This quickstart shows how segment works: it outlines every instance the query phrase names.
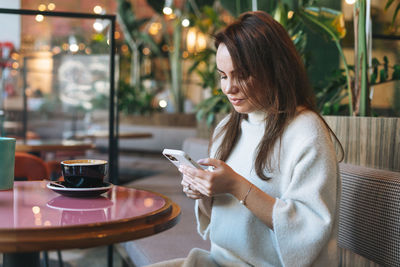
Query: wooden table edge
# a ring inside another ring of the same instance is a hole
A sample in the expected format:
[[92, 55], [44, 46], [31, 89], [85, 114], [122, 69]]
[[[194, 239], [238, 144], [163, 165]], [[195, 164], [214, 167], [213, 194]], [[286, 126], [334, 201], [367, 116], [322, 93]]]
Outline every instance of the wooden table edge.
[[3, 253], [26, 252], [32, 252], [46, 250], [71, 249], [76, 248], [85, 248], [124, 242], [153, 235], [171, 228], [179, 222], [181, 211], [180, 206], [169, 200], [169, 207], [163, 211], [164, 216], [151, 216], [150, 219], [143, 218], [131, 220], [121, 220], [114, 223], [109, 223], [94, 225], [89, 227], [86, 225], [78, 225], [75, 227], [51, 227], [38, 231], [28, 231], [0, 232], [0, 239], [9, 239], [0, 242], [0, 251]]

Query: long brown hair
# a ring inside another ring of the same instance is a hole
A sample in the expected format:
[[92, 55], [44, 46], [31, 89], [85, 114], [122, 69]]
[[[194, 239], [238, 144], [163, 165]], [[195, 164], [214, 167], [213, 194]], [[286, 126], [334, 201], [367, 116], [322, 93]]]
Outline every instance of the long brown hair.
[[[265, 112], [265, 131], [257, 149], [257, 156], [255, 162], [255, 169], [258, 176], [262, 179], [270, 179], [265, 175], [264, 168], [272, 169], [271, 156], [275, 143], [279, 141], [287, 125], [297, 115], [297, 108], [301, 106], [318, 114], [315, 103], [314, 95], [309, 83], [303, 63], [293, 43], [285, 29], [267, 13], [260, 11], [243, 13], [236, 21], [229, 25], [215, 36], [215, 44], [217, 48], [222, 43], [226, 46], [230, 54], [236, 75], [236, 84], [258, 110]], [[224, 161], [228, 158], [240, 135], [240, 124], [243, 119], [247, 118], [247, 114], [241, 114], [232, 109], [229, 119], [212, 141], [224, 134], [222, 141], [216, 152], [216, 157]], [[328, 129], [332, 132], [327, 124], [320, 115]]]

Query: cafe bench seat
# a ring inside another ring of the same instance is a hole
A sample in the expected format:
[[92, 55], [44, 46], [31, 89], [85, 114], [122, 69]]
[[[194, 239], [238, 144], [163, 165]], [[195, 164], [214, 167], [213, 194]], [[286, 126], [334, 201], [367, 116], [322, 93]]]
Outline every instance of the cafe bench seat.
[[[363, 266], [367, 267], [388, 266], [398, 266], [400, 259], [400, 173], [340, 163], [340, 172], [342, 179], [342, 195], [340, 208], [338, 245], [340, 254], [340, 266], [344, 267]], [[137, 266], [143, 266], [165, 260], [187, 256], [188, 252], [194, 247], [209, 249], [209, 242], [201, 239], [196, 230], [194, 214], [194, 201], [185, 197], [181, 190], [181, 177], [178, 171], [171, 165], [172, 169], [168, 172], [133, 182], [129, 186], [151, 190], [163, 193], [179, 204], [182, 209], [181, 221], [174, 228], [155, 236], [131, 242], [124, 243], [123, 246], [133, 262]], [[183, 142], [183, 149], [196, 160], [207, 156], [208, 141], [203, 139], [189, 138]]]
[[381, 170], [348, 164], [340, 164], [340, 169], [342, 180], [342, 195], [340, 208], [338, 244], [340, 248], [341, 258], [341, 266], [399, 266], [400, 258], [400, 173], [385, 170]]

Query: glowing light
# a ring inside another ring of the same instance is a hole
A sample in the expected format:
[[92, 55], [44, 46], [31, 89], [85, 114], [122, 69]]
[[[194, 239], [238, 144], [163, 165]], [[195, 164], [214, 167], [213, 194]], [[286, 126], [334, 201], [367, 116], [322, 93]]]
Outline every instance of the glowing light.
[[293, 17], [294, 13], [293, 11], [289, 11], [288, 14], [288, 19], [291, 19]]
[[148, 207], [152, 207], [154, 204], [154, 199], [152, 198], [145, 198], [144, 201], [144, 206], [148, 208]]
[[11, 58], [14, 60], [18, 60], [19, 58], [19, 54], [14, 52], [14, 53], [11, 54]]
[[129, 47], [125, 44], [121, 46], [121, 51], [125, 53], [129, 51]]
[[198, 52], [204, 50], [206, 47], [207, 46], [206, 37], [203, 33], [199, 32], [197, 35], [197, 38], [196, 49]]
[[355, 3], [356, 0], [345, 0], [346, 3], [350, 5]]
[[187, 42], [187, 48], [189, 52], [194, 52], [196, 43], [196, 29], [194, 28], [190, 28], [187, 34], [186, 44]]
[[159, 31], [162, 27], [161, 23], [155, 22], [151, 23], [151, 24], [149, 28], [149, 30], [148, 30], [151, 35], [155, 35], [158, 34]]
[[32, 208], [32, 212], [35, 214], [39, 214], [40, 212], [40, 207], [36, 206], [33, 206]]
[[80, 43], [79, 46], [79, 50], [84, 50], [86, 46], [85, 45], [84, 43]]
[[13, 62], [12, 65], [13, 70], [14, 69], [18, 69], [19, 65], [18, 62]]
[[163, 13], [166, 15], [170, 15], [174, 12], [173, 11], [171, 7], [164, 7], [163, 9]]
[[151, 51], [148, 47], [144, 47], [142, 51], [144, 55], [149, 55]]
[[191, 24], [190, 23], [189, 19], [186, 19], [186, 18], [182, 20], [182, 25], [183, 27], [187, 27]]
[[197, 29], [195, 28], [190, 28], [187, 33], [186, 42], [187, 50], [192, 53], [195, 52], [199, 52], [205, 49], [207, 46], [206, 36], [201, 32], [197, 31]]
[[167, 101], [165, 100], [161, 100], [159, 101], [159, 105], [162, 109], [163, 108], [167, 107]]
[[54, 47], [53, 46], [52, 52], [55, 54], [57, 54], [61, 52], [61, 48], [58, 46]]
[[104, 10], [103, 9], [101, 6], [97, 5], [93, 8], [94, 13], [98, 14], [102, 14], [100, 13]]
[[46, 5], [42, 4], [41, 3], [38, 7], [38, 10], [41, 11], [45, 11], [46, 9]]
[[66, 51], [67, 50], [69, 49], [69, 44], [65, 43], [63, 44], [62, 45], [62, 49]]
[[95, 30], [95, 31], [99, 32], [103, 31], [104, 27], [101, 21], [97, 20], [96, 20], [93, 25], [93, 27]]
[[121, 35], [120, 32], [116, 31], [114, 34], [114, 38], [117, 39], [119, 39]]
[[44, 223], [45, 226], [51, 226], [52, 225], [50, 221], [46, 220]]
[[85, 53], [87, 54], [91, 54], [92, 50], [88, 47], [85, 49]]
[[38, 14], [37, 16], [36, 14], [35, 20], [38, 22], [42, 22], [44, 20], [44, 16], [40, 14]]
[[54, 3], [49, 3], [47, 7], [50, 11], [54, 10], [56, 6]]
[[162, 47], [162, 51], [167, 52], [169, 49], [168, 45], [164, 44]]
[[75, 53], [76, 52], [79, 50], [79, 45], [75, 44], [71, 44], [69, 47], [69, 49], [70, 51]]
[[184, 58], [188, 58], [189, 54], [187, 51], [184, 51], [182, 54], [183, 59]]

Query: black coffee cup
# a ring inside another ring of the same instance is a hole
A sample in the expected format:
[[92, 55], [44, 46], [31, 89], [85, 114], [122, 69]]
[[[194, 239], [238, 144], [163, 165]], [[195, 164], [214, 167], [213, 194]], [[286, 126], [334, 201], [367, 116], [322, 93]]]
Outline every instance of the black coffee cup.
[[103, 185], [104, 179], [107, 173], [107, 161], [103, 160], [85, 159], [79, 159], [75, 160], [66, 160], [61, 162], [62, 172], [66, 186], [76, 188], [91, 188], [98, 187]]

